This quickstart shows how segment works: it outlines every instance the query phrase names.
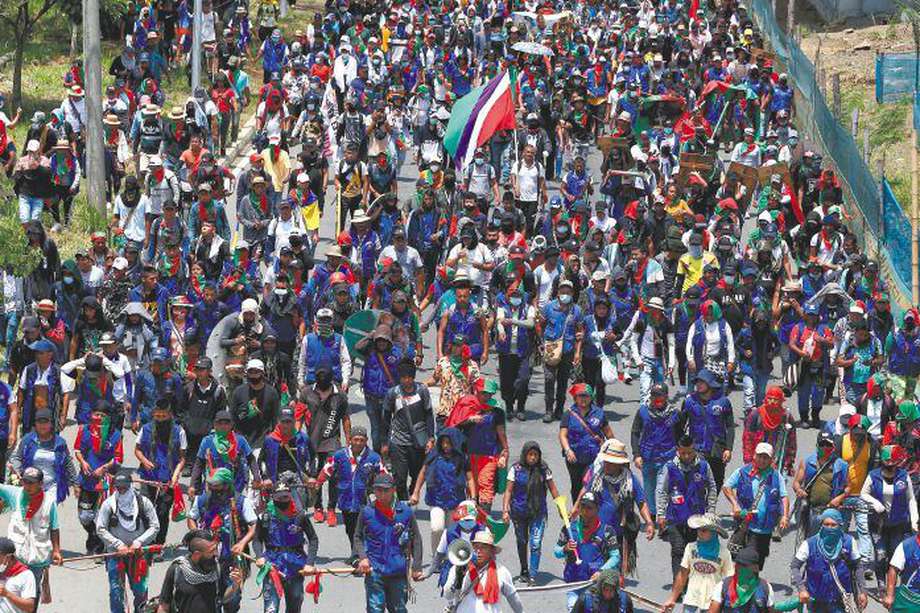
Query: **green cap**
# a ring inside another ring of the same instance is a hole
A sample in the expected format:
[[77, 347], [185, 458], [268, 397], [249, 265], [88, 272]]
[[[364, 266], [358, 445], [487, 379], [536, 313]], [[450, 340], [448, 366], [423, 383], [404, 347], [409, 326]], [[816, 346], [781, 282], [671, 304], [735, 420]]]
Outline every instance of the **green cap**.
[[500, 388], [498, 383], [495, 380], [482, 378], [477, 382], [477, 389], [485, 393], [494, 395], [498, 393]]

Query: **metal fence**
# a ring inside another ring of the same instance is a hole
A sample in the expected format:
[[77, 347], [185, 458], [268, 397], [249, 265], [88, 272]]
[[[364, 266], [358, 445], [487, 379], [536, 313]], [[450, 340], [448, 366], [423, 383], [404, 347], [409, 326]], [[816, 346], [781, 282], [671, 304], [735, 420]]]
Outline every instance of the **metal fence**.
[[[879, 190], [879, 179], [875, 178], [863, 158], [862, 152], [848, 129], [840, 124], [829, 107], [815, 77], [815, 66], [798, 45], [779, 26], [769, 0], [750, 0], [750, 11], [780, 63], [784, 65], [791, 81], [797, 87], [796, 110], [801, 128], [809, 137], [820, 145], [826, 155], [833, 159], [838, 174], [865, 220], [865, 227], [875, 238], [880, 251], [879, 255], [891, 271], [891, 278], [903, 299], [910, 301], [911, 273], [910, 254], [911, 225], [886, 181]], [[920, 126], [920, 94], [914, 98], [914, 125]], [[882, 93], [887, 96], [887, 88], [902, 81], [889, 80]], [[895, 233], [883, 238], [883, 231]], [[891, 74], [904, 75], [903, 70]], [[905, 93], [911, 93], [913, 83]], [[884, 193], [884, 208], [880, 191]]]
[[903, 54], [887, 54], [881, 53], [876, 56], [875, 67], [875, 87], [876, 101], [880, 104], [893, 101], [918, 91], [920, 83], [920, 63], [915, 53]]

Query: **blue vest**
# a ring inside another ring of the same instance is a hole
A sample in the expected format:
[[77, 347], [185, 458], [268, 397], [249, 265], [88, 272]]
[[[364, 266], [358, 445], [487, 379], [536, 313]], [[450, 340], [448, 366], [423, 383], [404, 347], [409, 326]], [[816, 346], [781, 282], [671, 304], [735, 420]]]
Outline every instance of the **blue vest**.
[[427, 467], [425, 478], [426, 487], [425, 502], [429, 507], [437, 507], [442, 509], [451, 510], [465, 499], [466, 474], [462, 469], [463, 455], [457, 450], [452, 451], [451, 456], [446, 456], [436, 450], [432, 450], [426, 462]]
[[[25, 371], [26, 386], [24, 391], [21, 424], [24, 431], [31, 430], [34, 424], [35, 383], [38, 378], [38, 365], [36, 361], [26, 366]], [[60, 382], [60, 372], [58, 364], [50, 363], [47, 377], [48, 387], [48, 396], [47, 405], [55, 417], [57, 415], [59, 394], [61, 389]]]
[[115, 382], [105, 370], [100, 375], [98, 381], [105, 381], [105, 389], [101, 396], [89, 387], [89, 378], [84, 375], [81, 379], [77, 392], [75, 418], [78, 424], [87, 424], [90, 419], [91, 413], [100, 400], [105, 400], [109, 406], [114, 406], [115, 403], [113, 391]]
[[495, 424], [496, 419], [494, 410], [478, 413], [483, 418], [481, 422], [470, 425], [463, 430], [467, 438], [467, 451], [469, 455], [488, 456], [495, 456], [499, 454], [501, 447], [497, 435]]
[[303, 520], [302, 512], [296, 513], [293, 517], [277, 516], [269, 512], [265, 514], [266, 520], [266, 539], [264, 556], [269, 561], [287, 578], [292, 578], [298, 576], [298, 571], [308, 564], [304, 549], [306, 538], [301, 525]]
[[[67, 478], [65, 467], [69, 451], [66, 441], [60, 435], [56, 435], [54, 441], [54, 466], [57, 504], [61, 504], [69, 495], [69, 482]], [[22, 450], [22, 469], [34, 466], [34, 459], [39, 446], [39, 440], [37, 434], [33, 431], [25, 435], [21, 442]]]
[[[704, 368], [703, 359], [705, 355], [705, 333], [704, 328], [706, 324], [702, 317], [698, 317], [695, 323], [693, 341], [693, 356], [688, 356], [688, 358], [692, 358], [698, 372]], [[719, 343], [719, 354], [718, 359], [722, 361], [727, 360], [727, 342], [726, 323], [724, 319], [718, 319]]]
[[[221, 529], [217, 531], [221, 541], [220, 554], [220, 560], [228, 560], [231, 556], [230, 550], [232, 545], [241, 538], [243, 534], [235, 534], [234, 522], [229, 506], [219, 506], [210, 504], [209, 494], [205, 493], [197, 496], [194, 503], [196, 508], [198, 518], [197, 523], [200, 528], [210, 530], [212, 523], [217, 516], [221, 516], [223, 524]], [[248, 529], [243, 519], [243, 506], [244, 496], [237, 493], [231, 500], [236, 509], [236, 514], [240, 529], [244, 533]]]
[[451, 341], [455, 335], [462, 335], [470, 349], [473, 359], [477, 361], [481, 358], [482, 350], [480, 322], [472, 306], [468, 306], [465, 312], [461, 311], [456, 304], [450, 307], [444, 335], [444, 346], [442, 350], [445, 354], [449, 354], [447, 343]]
[[603, 409], [595, 405], [591, 406], [586, 416], [581, 416], [577, 407], [573, 405], [564, 418], [563, 424], [568, 430], [568, 436], [569, 446], [575, 454], [577, 464], [591, 464], [599, 453], [601, 443], [606, 439], [603, 430], [604, 416]]
[[605, 564], [609, 556], [609, 552], [605, 551], [605, 532], [611, 528], [602, 522], [596, 532], [587, 541], [576, 539], [576, 547], [581, 564], [577, 564], [572, 561], [566, 561], [563, 573], [564, 581], [568, 583], [587, 580]]
[[[832, 474], [831, 497], [837, 497], [843, 493], [848, 479], [848, 464], [843, 460], [839, 458], [835, 458], [831, 466]], [[804, 468], [804, 483], [808, 483], [816, 473], [819, 467], [816, 454], [812, 453], [805, 459]]]
[[642, 424], [639, 447], [639, 456], [643, 458], [643, 462], [664, 463], [675, 456], [677, 445], [674, 428], [679, 418], [679, 411], [671, 411], [665, 416], [653, 416], [646, 404], [641, 404], [638, 416]]
[[[525, 328], [517, 329], [516, 346], [512, 347], [512, 332], [516, 326], [512, 324], [499, 324], [502, 328], [506, 338], [502, 339], [496, 335], [495, 347], [498, 354], [503, 355], [507, 355], [512, 353], [520, 357], [524, 357], [530, 354], [532, 346], [532, 331]], [[526, 316], [526, 312], [528, 308], [528, 304], [526, 300], [522, 301], [521, 305], [515, 308], [505, 300], [504, 295], [500, 295], [498, 299], [498, 306], [502, 307], [512, 318], [524, 320]]]
[[[98, 454], [93, 450], [89, 426], [83, 426], [80, 431], [77, 447], [85, 460], [93, 470], [114, 459], [117, 448], [121, 441], [122, 435], [120, 430], [110, 427], [108, 438], [102, 444]], [[80, 473], [80, 488], [93, 491], [101, 490], [100, 479]]]
[[342, 338], [340, 334], [334, 332], [332, 337], [322, 338], [318, 334], [311, 333], [306, 336], [307, 346], [305, 376], [305, 383], [312, 384], [316, 382], [316, 370], [322, 365], [332, 368], [333, 380], [337, 383], [342, 383], [342, 373], [340, 357]]
[[614, 500], [613, 496], [606, 484], [597, 492], [599, 516], [602, 522], [609, 525], [620, 538], [623, 534], [623, 519], [621, 511], [631, 512], [633, 505], [645, 503], [644, 490], [631, 470], [628, 478], [632, 481], [632, 496], [623, 499], [622, 504], [617, 504]]
[[[271, 435], [265, 437], [262, 448], [262, 454], [268, 475], [273, 481], [277, 482], [278, 478], [278, 466], [279, 454], [284, 453], [286, 456], [288, 452], [282, 450], [280, 441]], [[310, 441], [307, 435], [302, 432], [296, 432], [292, 438], [295, 444], [294, 458], [299, 473], [305, 473], [312, 460], [312, 454]]]
[[199, 456], [204, 456], [206, 469], [210, 471], [225, 467], [232, 471], [234, 475], [234, 490], [240, 492], [244, 490], [248, 482], [248, 476], [249, 468], [246, 456], [243, 452], [243, 443], [246, 443], [245, 447], [249, 447], [248, 442], [242, 434], [235, 432], [240, 450], [237, 455], [236, 464], [225, 461], [222, 455], [217, 451], [214, 434], [212, 433], [203, 438], [199, 449]]
[[[763, 532], [772, 530], [779, 520], [782, 513], [782, 500], [779, 489], [780, 485], [778, 472], [772, 469], [767, 477], [768, 481], [763, 495], [766, 500], [767, 517], [762, 517], [759, 513], [754, 515], [749, 527]], [[755, 511], [752, 507], [756, 491], [753, 486], [753, 478], [750, 473], [750, 465], [746, 464], [739, 470], [739, 480], [736, 493], [739, 504], [744, 509]]]
[[333, 455], [335, 481], [338, 493], [338, 508], [344, 512], [358, 512], [366, 502], [369, 481], [377, 474], [381, 466], [381, 458], [376, 452], [369, 448], [356, 460], [356, 464], [352, 466], [349, 454], [349, 449], [345, 447], [336, 451]]
[[579, 306], [572, 304], [567, 311], [560, 310], [560, 302], [556, 299], [548, 303], [543, 309], [543, 314], [546, 320], [544, 331], [544, 340], [563, 340], [563, 353], [567, 353], [573, 350], [575, 342], [576, 326], [582, 321], [583, 317]]
[[912, 376], [920, 373], [920, 337], [916, 337], [912, 339], [908, 338], [903, 331], [898, 331], [893, 336], [893, 340], [888, 357], [888, 365], [889, 369], [893, 374], [903, 376]]
[[[840, 603], [842, 598], [829, 569], [831, 564], [819, 550], [818, 540], [819, 536], [815, 535], [807, 539], [808, 547], [808, 556], [805, 563], [806, 569], [806, 586], [809, 593], [814, 600], [819, 603]], [[850, 560], [853, 543], [853, 538], [845, 534], [843, 540], [841, 551], [833, 563], [840, 582], [846, 589], [851, 590], [852, 580]]]
[[905, 558], [904, 567], [899, 574], [902, 585], [906, 585], [913, 593], [920, 594], [920, 546], [915, 535], [911, 535], [902, 542]]
[[[912, 487], [911, 481], [905, 469], [899, 468], [895, 474], [893, 485], [894, 491], [886, 523], [892, 526], [910, 523], [908, 500], [908, 488]], [[870, 495], [879, 501], [884, 501], [883, 492], [884, 481], [879, 467], [870, 471], [868, 476], [870, 480]]]
[[181, 427], [177, 423], [172, 422], [171, 444], [167, 450], [167, 443], [155, 442], [155, 423], [149, 423], [142, 426], [137, 446], [143, 455], [154, 464], [154, 470], [149, 470], [142, 467], [138, 471], [142, 479], [166, 483], [170, 481], [173, 473], [179, 462]]
[[[385, 355], [375, 351], [370, 352], [367, 356], [362, 373], [362, 388], [366, 396], [373, 396], [382, 399], [390, 388], [395, 387], [399, 383], [397, 369], [403, 353], [399, 346], [393, 345], [389, 353]], [[386, 369], [389, 373], [389, 378], [380, 361], [381, 356], [386, 365]]]
[[[0, 437], [8, 438], [9, 432], [9, 406], [12, 396], [12, 390], [6, 383], [0, 382]], [[15, 402], [15, 398], [11, 401]]]
[[664, 468], [668, 474], [668, 505], [666, 511], [666, 519], [671, 523], [685, 524], [691, 515], [705, 513], [707, 508], [708, 478], [708, 464], [703, 458], [699, 458], [698, 463], [688, 475], [689, 480], [685, 479], [683, 471], [673, 461], [666, 464]]
[[731, 413], [731, 406], [726, 396], [711, 399], [704, 405], [695, 392], [686, 397], [684, 409], [689, 412], [690, 424], [690, 434], [693, 440], [695, 448], [702, 453], [707, 455], [711, 453], [716, 440], [724, 440], [727, 435], [722, 418], [723, 413]]
[[628, 613], [631, 609], [628, 595], [622, 590], [617, 590], [617, 597], [615, 601], [604, 601], [592, 588], [583, 593], [583, 613]]
[[541, 507], [539, 517], [531, 517], [527, 501], [527, 493], [530, 473], [528, 469], [519, 463], [514, 465], [514, 475], [512, 495], [509, 508], [509, 513], [512, 518], [518, 520], [534, 520], [546, 517], [547, 511], [545, 491], [546, 491], [545, 474], [543, 478], [544, 483], [543, 485], [544, 495], [541, 499]]
[[407, 567], [404, 552], [412, 536], [410, 532], [413, 513], [405, 502], [396, 502], [393, 520], [388, 519], [371, 504], [364, 506], [362, 511], [364, 530], [365, 550], [374, 573], [386, 577], [400, 576], [405, 577]]
[[604, 333], [615, 329], [616, 317], [608, 316], [606, 323], [602, 327], [598, 327], [598, 323], [595, 317], [592, 315], [584, 319], [586, 326], [585, 332], [586, 338], [583, 347], [583, 357], [591, 359], [599, 358], [602, 350], [606, 355], [613, 355], [614, 351], [612, 345], [604, 341], [597, 343], [586, 336], [596, 331]]
[[721, 611], [724, 613], [768, 613], [772, 608], [768, 605], [769, 595], [769, 586], [765, 580], [759, 579], [757, 588], [749, 600], [742, 606], [730, 606], [729, 587], [733, 577], [727, 577], [722, 580], [722, 606]]

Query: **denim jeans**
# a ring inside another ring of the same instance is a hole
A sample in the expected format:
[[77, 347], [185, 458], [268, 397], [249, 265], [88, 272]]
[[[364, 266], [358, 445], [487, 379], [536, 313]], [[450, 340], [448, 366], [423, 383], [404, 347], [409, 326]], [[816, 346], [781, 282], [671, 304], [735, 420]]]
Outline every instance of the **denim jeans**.
[[[851, 517], [855, 517], [855, 523], [858, 545], [862, 561], [866, 564], [869, 569], [873, 568], [872, 563], [875, 546], [869, 531], [869, 520], [868, 513], [854, 510], [847, 508], [840, 509], [843, 516], [843, 521], [842, 526], [844, 530], [848, 530]], [[859, 496], [851, 496], [844, 499], [843, 507], [851, 506], [862, 508], [864, 504]]]
[[541, 550], [546, 522], [546, 516], [530, 520], [513, 520], [517, 550], [522, 572], [527, 572], [534, 577], [539, 571], [541, 556]]
[[370, 431], [372, 446], [375, 451], [379, 452], [383, 442], [381, 439], [382, 433], [382, 424], [383, 398], [370, 395], [365, 395], [366, 407], [366, 411], [370, 426]]
[[19, 218], [21, 223], [26, 223], [32, 220], [39, 220], [44, 206], [44, 201], [40, 198], [21, 194], [19, 197]]
[[367, 613], [382, 613], [386, 611], [390, 613], [407, 613], [407, 578], [399, 575], [384, 577], [375, 572], [365, 576], [366, 606]]
[[642, 472], [643, 487], [650, 512], [653, 518], [656, 517], [656, 498], [655, 494], [657, 485], [657, 480], [658, 474], [666, 462], [650, 462], [643, 459]]
[[845, 386], [845, 397], [848, 402], [853, 405], [856, 406], [862, 395], [866, 393], [867, 385], [866, 383], [856, 383], [852, 381]]
[[[124, 567], [119, 568], [119, 564], [125, 561], [119, 558], [110, 558], [105, 561], [109, 585], [109, 600], [111, 613], [125, 613], [125, 587], [126, 573]], [[132, 610], [137, 611], [142, 609], [147, 597], [147, 584], [146, 578], [137, 585], [130, 585], [134, 597]]]
[[643, 368], [640, 375], [640, 403], [647, 403], [649, 398], [651, 386], [656, 383], [660, 383], [664, 382], [664, 367], [661, 358], [651, 358], [643, 356], [642, 358]]
[[760, 406], [764, 401], [766, 387], [770, 376], [770, 372], [760, 372], [755, 369], [752, 373], [743, 375], [742, 383], [744, 398], [743, 408], [745, 417], [754, 409]]
[[566, 603], [567, 611], [571, 612], [575, 605], [579, 597], [587, 588], [586, 587], [566, 592]]
[[[304, 598], [304, 579], [301, 575], [296, 575], [282, 580], [286, 613], [300, 613]], [[266, 580], [263, 595], [263, 599], [264, 613], [278, 613], [279, 611], [281, 596], [277, 592], [273, 583]]]
[[801, 420], [818, 420], [823, 403], [824, 395], [824, 383], [823, 376], [819, 373], [813, 373], [807, 368], [803, 368], [798, 383], [798, 404], [799, 416]]
[[4, 366], [7, 366], [12, 347], [15, 342], [21, 316], [19, 310], [0, 314], [0, 341], [5, 347]]

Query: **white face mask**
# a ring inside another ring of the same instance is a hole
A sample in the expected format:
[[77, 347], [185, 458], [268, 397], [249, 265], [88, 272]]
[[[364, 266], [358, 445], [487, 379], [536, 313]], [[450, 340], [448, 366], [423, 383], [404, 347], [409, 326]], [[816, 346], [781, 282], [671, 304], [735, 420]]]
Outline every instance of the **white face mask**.
[[287, 293], [287, 289], [280, 288], [276, 288], [273, 290], [275, 295], [280, 297], [286, 295]]

